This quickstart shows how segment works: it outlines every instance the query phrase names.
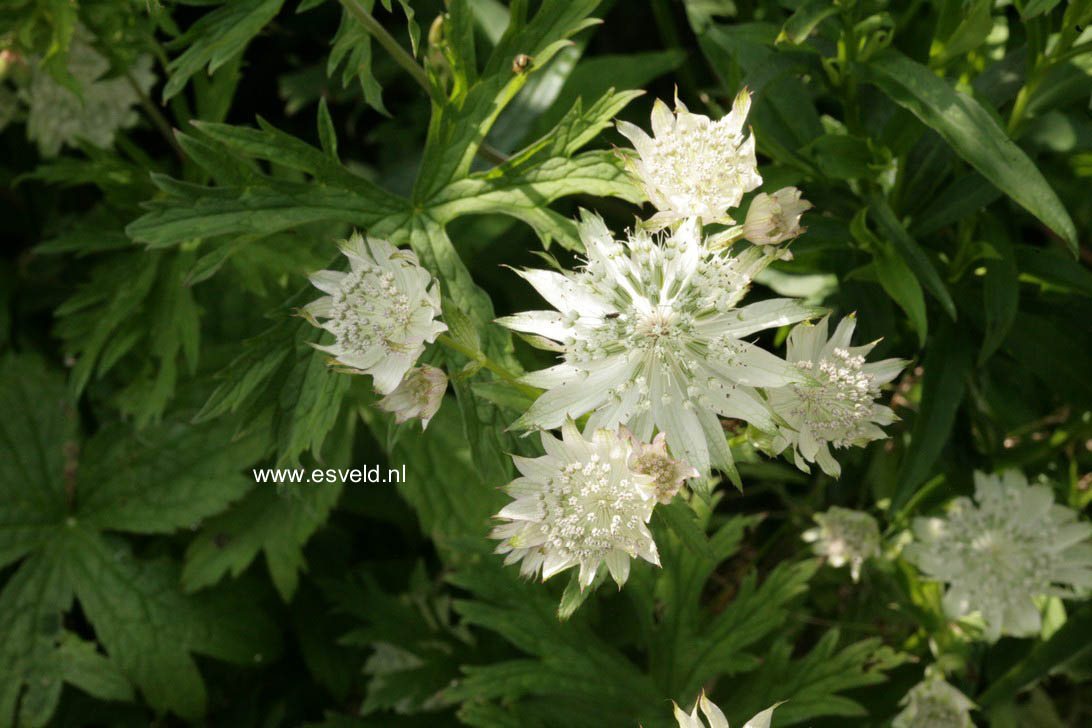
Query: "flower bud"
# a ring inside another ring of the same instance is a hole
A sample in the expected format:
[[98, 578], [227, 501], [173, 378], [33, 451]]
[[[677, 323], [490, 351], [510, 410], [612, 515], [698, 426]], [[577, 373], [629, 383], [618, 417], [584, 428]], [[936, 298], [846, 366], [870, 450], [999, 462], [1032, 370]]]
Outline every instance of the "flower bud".
[[419, 418], [422, 422], [422, 429], [426, 428], [429, 421], [439, 409], [447, 387], [447, 375], [440, 369], [427, 365], [423, 365], [409, 371], [395, 389], [377, 403], [380, 408], [395, 415], [396, 423], [400, 424], [412, 418]]
[[672, 459], [667, 452], [666, 433], [660, 432], [650, 444], [639, 444], [632, 434], [629, 435], [634, 447], [630, 462], [630, 466], [635, 472], [651, 476], [653, 480], [652, 485], [658, 502], [664, 504], [670, 503], [674, 496], [680, 489], [686, 479], [699, 477], [700, 473], [686, 462]]
[[808, 201], [801, 199], [801, 191], [793, 187], [788, 187], [771, 194], [759, 193], [752, 202], [745, 220], [743, 236], [753, 243], [761, 245], [777, 244], [793, 238], [807, 231], [799, 225], [801, 214], [813, 206]]

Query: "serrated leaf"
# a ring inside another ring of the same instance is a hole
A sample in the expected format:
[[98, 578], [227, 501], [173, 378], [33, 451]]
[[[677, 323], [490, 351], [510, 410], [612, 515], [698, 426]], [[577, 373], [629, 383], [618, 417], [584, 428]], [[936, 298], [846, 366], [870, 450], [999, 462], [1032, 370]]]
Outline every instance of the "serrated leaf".
[[279, 636], [273, 625], [256, 612], [240, 613], [218, 599], [193, 600], [178, 592], [178, 569], [170, 560], [142, 561], [134, 558], [123, 540], [107, 539], [80, 528], [72, 529], [65, 554], [75, 594], [110, 657], [140, 689], [146, 701], [157, 710], [169, 710], [185, 718], [199, 718], [206, 708], [206, 691], [191, 651], [252, 665], [279, 652]]
[[77, 434], [77, 413], [60, 376], [38, 357], [9, 355], [0, 360], [0, 433], [0, 567], [8, 565], [48, 540], [48, 529], [39, 524], [60, 523], [74, 483], [76, 459], [79, 450]]
[[219, 581], [227, 572], [238, 578], [260, 552], [264, 553], [271, 578], [281, 596], [286, 602], [290, 601], [298, 585], [299, 572], [307, 568], [302, 549], [315, 531], [326, 521], [342, 490], [341, 483], [293, 485], [280, 494], [273, 484], [261, 483], [245, 498], [222, 515], [208, 520], [186, 551], [181, 577], [182, 586], [188, 593], [203, 589]]
[[253, 434], [235, 439], [232, 424], [223, 422], [203, 427], [177, 422], [167, 422], [144, 431], [137, 440], [127, 428], [117, 426], [104, 428], [86, 443], [77, 479], [79, 498], [78, 517], [99, 529], [146, 533], [165, 533], [195, 525], [205, 517], [218, 513], [253, 487], [254, 481], [245, 470], [265, 453], [264, 439]]
[[248, 44], [279, 11], [285, 0], [231, 0], [198, 20], [181, 36], [168, 44], [173, 48], [185, 47], [186, 51], [171, 61], [168, 67], [170, 77], [163, 91], [163, 100], [167, 101], [181, 91], [192, 76], [198, 73], [206, 64], [211, 75], [217, 69], [243, 53]]
[[889, 47], [872, 57], [868, 64], [860, 66], [864, 77], [942, 136], [955, 151], [985, 177], [1061, 237], [1076, 256], [1077, 250], [1077, 234], [1072, 220], [1054, 191], [1035, 165], [975, 99], [954, 89], [923, 66]]

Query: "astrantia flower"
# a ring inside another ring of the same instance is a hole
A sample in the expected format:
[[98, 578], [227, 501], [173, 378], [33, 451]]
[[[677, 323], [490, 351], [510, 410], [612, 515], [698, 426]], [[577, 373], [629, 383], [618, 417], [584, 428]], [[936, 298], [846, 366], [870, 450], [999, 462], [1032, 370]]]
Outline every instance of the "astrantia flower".
[[822, 513], [816, 513], [813, 517], [818, 526], [804, 532], [801, 537], [812, 544], [816, 554], [826, 556], [830, 565], [837, 568], [849, 563], [852, 579], [858, 581], [861, 567], [866, 559], [880, 555], [880, 534], [878, 524], [872, 516], [864, 512], [834, 506]]
[[685, 462], [672, 459], [668, 454], [665, 432], [658, 433], [650, 444], [638, 443], [631, 433], [626, 432], [634, 447], [630, 463], [635, 472], [651, 476], [656, 497], [659, 503], [669, 504], [686, 479], [699, 477], [700, 473]]
[[654, 103], [651, 120], [654, 137], [650, 137], [636, 125], [623, 121], [617, 121], [617, 129], [634, 144], [638, 157], [629, 159], [629, 168], [642, 184], [650, 201], [660, 212], [652, 221], [667, 224], [682, 218], [699, 217], [705, 222], [730, 222], [727, 211], [739, 205], [744, 194], [758, 187], [762, 181], [757, 171], [754, 136], [744, 136], [743, 128], [750, 106], [750, 94], [744, 89], [735, 99], [731, 112], [716, 122], [706, 116], [692, 113], [677, 99], [675, 115], [660, 99]]
[[[680, 728], [706, 728], [703, 722], [698, 716], [698, 707], [707, 719], [709, 728], [730, 728], [727, 719], [721, 710], [711, 701], [703, 693], [690, 714], [686, 714], [678, 705], [674, 703], [674, 714]], [[749, 720], [742, 728], [769, 728], [773, 712], [777, 706], [775, 705], [763, 711]]]
[[731, 469], [732, 458], [718, 417], [738, 418], [768, 428], [774, 425], [769, 411], [755, 387], [781, 386], [806, 379], [806, 373], [744, 339], [761, 330], [799, 321], [815, 314], [814, 310], [792, 299], [774, 299], [736, 308], [753, 275], [773, 259], [761, 248], [751, 246], [739, 256], [711, 251], [701, 244], [696, 220], [690, 219], [667, 237], [638, 230], [628, 242], [616, 242], [600, 218], [586, 214], [578, 227], [587, 252], [587, 265], [578, 272], [525, 271], [521, 273], [557, 311], [530, 311], [498, 320], [513, 330], [539, 335], [558, 343], [565, 362], [525, 376], [526, 383], [547, 389], [514, 426], [554, 429], [566, 418], [592, 412], [588, 427], [614, 429], [624, 423], [641, 442], [649, 442], [655, 429], [666, 432], [671, 451], [705, 474], [714, 465]]
[[409, 371], [398, 386], [393, 391], [378, 402], [377, 406], [385, 411], [395, 414], [396, 423], [400, 424], [412, 418], [421, 419], [423, 429], [427, 428], [427, 424], [439, 409], [446, 391], [448, 379], [443, 371], [435, 367], [423, 365]]
[[942, 679], [934, 677], [928, 677], [910, 690], [899, 704], [906, 706], [896, 717], [892, 723], [892, 728], [975, 728], [969, 712], [976, 706], [963, 693]]
[[637, 473], [630, 467], [633, 445], [616, 431], [597, 429], [590, 440], [585, 439], [570, 418], [562, 426], [562, 441], [543, 431], [541, 440], [547, 455], [535, 459], [512, 456], [521, 476], [503, 488], [516, 499], [496, 515], [509, 522], [495, 527], [489, 536], [502, 540], [496, 552], [506, 554], [505, 565], [522, 560], [520, 571], [524, 576], [541, 572], [543, 580], [573, 566], [579, 566], [579, 581], [582, 588], [591, 584], [603, 562], [620, 587], [628, 578], [631, 557], [640, 557], [659, 566], [658, 552], [647, 525], [656, 502], [651, 476]]
[[431, 275], [419, 265], [417, 257], [410, 251], [396, 249], [385, 240], [355, 234], [340, 247], [351, 263], [349, 272], [319, 271], [310, 277], [311, 282], [326, 294], [303, 309], [305, 316], [326, 321], [317, 324], [333, 334], [336, 340], [333, 345], [315, 347], [332, 355], [337, 363], [358, 372], [373, 375], [376, 390], [385, 395], [393, 392], [423, 350], [426, 342], [432, 343], [438, 334], [447, 330], [446, 325], [433, 319], [441, 312], [440, 295]]
[[892, 380], [905, 366], [905, 360], [889, 359], [867, 364], [864, 358], [877, 342], [861, 346], [849, 346], [856, 319], [848, 317], [841, 321], [828, 342], [828, 319], [824, 318], [816, 324], [806, 323], [795, 326], [787, 340], [787, 360], [812, 380], [767, 391], [770, 405], [787, 423], [778, 427], [771, 447], [776, 453], [791, 445], [798, 468], [809, 470], [805, 462], [817, 462], [826, 474], [836, 477], [840, 474], [840, 466], [830, 453], [830, 446], [842, 448], [887, 437], [880, 427], [898, 419], [889, 408], [874, 402], [882, 385]]
[[[41, 154], [46, 157], [55, 156], [64, 145], [75, 145], [80, 138], [100, 147], [110, 147], [118, 130], [134, 126], [140, 119], [134, 108], [141, 97], [125, 75], [102, 80], [110, 68], [110, 62], [90, 45], [77, 37], [70, 46], [68, 69], [80, 86], [82, 98], [60, 84], [45, 70], [39, 67], [34, 69], [27, 87], [21, 91], [21, 97], [28, 107], [27, 136], [37, 143]], [[143, 94], [147, 92], [155, 81], [151, 56], [142, 56], [127, 71]]]
[[811, 203], [802, 199], [800, 190], [789, 186], [772, 194], [760, 193], [753, 199], [743, 226], [743, 237], [753, 243], [763, 245], [780, 243], [798, 236], [807, 230], [799, 225], [803, 213], [812, 207]]
[[947, 614], [954, 618], [977, 612], [981, 615], [990, 642], [1002, 635], [1027, 636], [1039, 633], [1042, 619], [1033, 598], [1039, 596], [1073, 597], [1092, 586], [1092, 524], [1079, 521], [1076, 511], [1055, 503], [1052, 489], [1045, 485], [1030, 485], [1019, 471], [1007, 471], [999, 475], [975, 474], [975, 503], [963, 496], [953, 501], [945, 518], [917, 518], [912, 526], [916, 542], [906, 546], [904, 553], [929, 579], [948, 583], [943, 602]]

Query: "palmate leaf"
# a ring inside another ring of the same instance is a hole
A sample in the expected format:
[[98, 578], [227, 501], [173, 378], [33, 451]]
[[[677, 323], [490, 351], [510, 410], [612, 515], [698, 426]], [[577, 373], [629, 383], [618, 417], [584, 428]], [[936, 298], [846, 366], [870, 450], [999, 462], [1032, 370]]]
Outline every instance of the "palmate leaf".
[[792, 659], [793, 646], [785, 640], [778, 640], [766, 653], [761, 667], [734, 686], [729, 695], [721, 704], [730, 707], [735, 720], [741, 723], [757, 712], [779, 701], [788, 700], [776, 710], [776, 724], [780, 726], [799, 725], [823, 716], [855, 717], [867, 715], [867, 711], [858, 703], [837, 693], [885, 681], [885, 672], [905, 662], [909, 656], [897, 654], [878, 639], [867, 639], [836, 650], [840, 634], [835, 628], [826, 632], [809, 652], [799, 659]]
[[249, 566], [259, 552], [264, 553], [268, 570], [274, 585], [284, 601], [291, 601], [298, 585], [299, 573], [307, 568], [302, 548], [314, 533], [328, 518], [342, 491], [342, 484], [298, 485], [280, 494], [273, 484], [261, 484], [242, 501], [226, 512], [207, 521], [186, 552], [181, 578], [183, 589], [188, 592], [204, 589], [217, 582], [228, 572], [237, 577]]
[[[61, 679], [107, 700], [128, 697], [133, 683], [152, 707], [195, 719], [205, 711], [205, 689], [190, 652], [196, 652], [243, 664], [254, 664], [255, 654], [271, 656], [279, 650], [278, 635], [257, 607], [248, 603], [245, 608], [221, 591], [195, 601], [179, 591], [177, 568], [169, 560], [136, 558], [125, 541], [102, 533], [103, 529], [166, 533], [190, 525], [215, 512], [241, 492], [238, 472], [255, 461], [258, 452], [252, 439], [231, 440], [225, 427], [195, 428], [168, 422], [147, 432], [143, 441], [126, 428], [112, 425], [81, 447], [76, 433], [75, 413], [62, 379], [39, 359], [7, 357], [0, 365], [0, 403], [5, 414], [0, 433], [0, 514], [18, 519], [1, 530], [0, 552], [6, 564], [24, 558], [0, 594], [0, 724], [45, 725], [59, 700]], [[72, 641], [61, 627], [75, 597], [106, 655]]]

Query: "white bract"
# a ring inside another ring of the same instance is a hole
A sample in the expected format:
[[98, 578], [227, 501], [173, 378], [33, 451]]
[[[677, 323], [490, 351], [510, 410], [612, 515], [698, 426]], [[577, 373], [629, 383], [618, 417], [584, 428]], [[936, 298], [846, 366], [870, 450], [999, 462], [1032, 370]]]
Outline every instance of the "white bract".
[[928, 578], [948, 584], [943, 602], [946, 613], [954, 618], [978, 612], [983, 620], [987, 639], [994, 642], [1000, 635], [1029, 636], [1040, 633], [1041, 616], [1033, 598], [1041, 596], [1073, 597], [1092, 587], [1092, 524], [1079, 521], [1076, 511], [1055, 503], [1052, 489], [1045, 485], [1029, 485], [1023, 473], [1010, 470], [998, 475], [975, 474], [975, 503], [965, 496], [954, 499], [945, 518], [917, 518], [912, 526], [916, 542], [906, 546], [904, 553]]
[[818, 526], [803, 532], [802, 537], [806, 542], [811, 542], [815, 553], [826, 557], [831, 566], [838, 568], [848, 563], [853, 581], [858, 582], [862, 565], [867, 558], [880, 556], [880, 532], [876, 520], [870, 515], [864, 512], [835, 506], [822, 513], [816, 513], [813, 517]]
[[[707, 720], [709, 728], [730, 728], [727, 719], [721, 710], [702, 693], [699, 700], [690, 714], [685, 713], [678, 705], [674, 703], [674, 714], [680, 728], [706, 728], [703, 722], [698, 716], [699, 707]], [[773, 712], [777, 706], [775, 705], [763, 711], [749, 720], [742, 728], [769, 728], [770, 726]]]
[[935, 677], [928, 677], [911, 689], [899, 704], [906, 706], [896, 717], [892, 723], [892, 728], [975, 728], [969, 712], [976, 706], [963, 693], [942, 679]]
[[524, 382], [547, 390], [514, 425], [518, 427], [553, 429], [567, 418], [592, 413], [587, 427], [614, 429], [625, 424], [640, 442], [649, 442], [655, 429], [666, 433], [671, 452], [706, 475], [712, 465], [731, 470], [732, 459], [719, 417], [738, 418], [765, 429], [773, 429], [772, 415], [756, 387], [777, 387], [806, 380], [808, 374], [745, 339], [760, 331], [815, 316], [815, 310], [793, 299], [773, 299], [737, 308], [754, 274], [774, 259], [765, 249], [752, 246], [737, 256], [703, 247], [696, 220], [691, 219], [669, 234], [652, 234], [639, 230], [626, 242], [617, 242], [599, 217], [585, 213], [578, 228], [587, 252], [587, 263], [580, 272], [525, 271], [520, 273], [556, 310], [527, 312], [499, 319], [507, 328], [547, 338], [564, 355], [562, 364], [524, 376]]
[[634, 449], [630, 464], [635, 471], [652, 477], [656, 497], [659, 503], [669, 504], [687, 479], [700, 477], [700, 473], [686, 462], [672, 459], [668, 454], [665, 432], [658, 433], [651, 443], [645, 444], [640, 443], [627, 431], [627, 435], [631, 440]]
[[409, 371], [398, 386], [389, 394], [380, 400], [376, 405], [381, 409], [394, 414], [396, 423], [400, 424], [412, 418], [420, 418], [423, 430], [440, 407], [447, 388], [448, 378], [442, 370], [428, 365], [423, 365]]
[[134, 107], [155, 82], [151, 56], [142, 56], [127, 71], [139, 89], [139, 94], [124, 74], [107, 79], [101, 79], [110, 69], [110, 62], [90, 45], [77, 37], [71, 43], [67, 69], [76, 80], [81, 90], [81, 97], [60, 84], [46, 71], [35, 64], [29, 83], [20, 92], [21, 99], [28, 106], [27, 137], [36, 142], [43, 157], [54, 157], [64, 145], [74, 146], [79, 140], [86, 140], [97, 147], [110, 147], [118, 130], [134, 126], [140, 119]]
[[891, 409], [874, 402], [882, 385], [892, 380], [905, 366], [905, 360], [889, 359], [866, 364], [865, 357], [877, 342], [853, 348], [850, 343], [855, 323], [855, 317], [844, 318], [828, 341], [828, 317], [815, 324], [805, 322], [794, 327], [788, 338], [787, 360], [810, 379], [767, 391], [769, 403], [786, 424], [778, 426], [772, 442], [773, 452], [779, 452], [791, 445], [797, 466], [807, 472], [807, 462], [817, 462], [826, 474], [837, 477], [842, 470], [830, 451], [830, 447], [862, 446], [873, 440], [888, 437], [879, 426], [890, 424], [898, 419]]
[[335, 335], [335, 344], [315, 347], [332, 355], [337, 363], [355, 372], [372, 375], [376, 390], [383, 394], [392, 393], [424, 349], [426, 342], [430, 343], [448, 327], [434, 318], [442, 312], [439, 291], [430, 273], [419, 265], [417, 257], [410, 251], [396, 249], [385, 240], [355, 234], [340, 247], [351, 263], [349, 272], [319, 271], [310, 277], [311, 283], [327, 294], [303, 308], [303, 313], [319, 326]]
[[750, 95], [745, 89], [735, 99], [731, 112], [716, 122], [706, 116], [692, 113], [677, 99], [674, 115], [660, 99], [655, 101], [651, 117], [653, 138], [635, 125], [624, 121], [617, 121], [617, 129], [633, 143], [638, 157], [627, 157], [629, 169], [642, 185], [650, 202], [660, 211], [650, 222], [668, 224], [684, 218], [699, 217], [704, 223], [732, 221], [727, 211], [738, 206], [744, 194], [758, 187], [763, 182], [757, 171], [754, 135], [744, 137], [743, 128], [750, 106]]
[[757, 194], [752, 201], [743, 226], [743, 237], [753, 243], [762, 245], [777, 244], [796, 237], [807, 231], [800, 224], [801, 215], [812, 207], [811, 203], [802, 199], [800, 190], [793, 187], [787, 187], [777, 191], [771, 195], [764, 193]]
[[494, 528], [489, 536], [502, 541], [495, 551], [506, 554], [505, 565], [521, 560], [520, 573], [528, 577], [541, 571], [543, 580], [571, 567], [579, 565], [579, 582], [582, 589], [590, 585], [604, 562], [619, 587], [628, 579], [631, 558], [639, 557], [659, 566], [659, 554], [647, 525], [656, 502], [652, 476], [637, 473], [629, 466], [633, 450], [630, 440], [616, 431], [598, 429], [587, 441], [570, 418], [562, 426], [562, 441], [543, 431], [541, 440], [547, 455], [537, 458], [512, 457], [521, 476], [503, 488], [514, 500], [496, 515], [507, 522]]

